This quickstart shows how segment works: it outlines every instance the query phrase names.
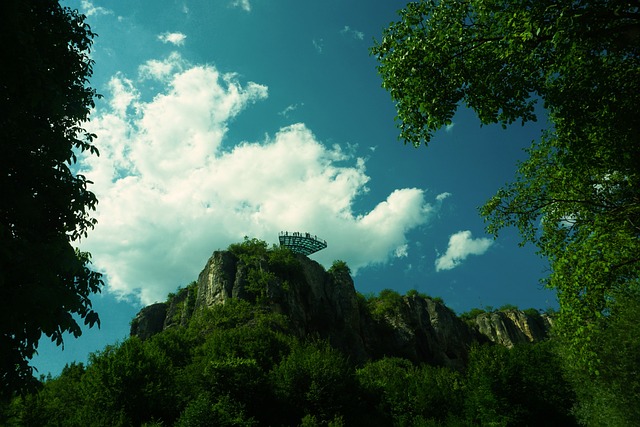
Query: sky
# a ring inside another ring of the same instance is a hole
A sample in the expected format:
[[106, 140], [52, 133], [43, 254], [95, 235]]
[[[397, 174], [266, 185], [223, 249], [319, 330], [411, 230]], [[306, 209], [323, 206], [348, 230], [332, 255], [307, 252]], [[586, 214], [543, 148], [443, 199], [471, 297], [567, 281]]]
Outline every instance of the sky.
[[351, 268], [357, 290], [365, 295], [389, 288], [404, 294], [410, 289], [441, 298], [458, 314], [476, 307], [499, 307], [506, 304], [543, 309], [557, 306], [555, 295], [539, 285], [549, 268], [531, 246], [520, 247], [517, 230], [507, 229], [496, 239], [486, 234], [477, 209], [515, 176], [518, 161], [526, 159], [524, 149], [540, 136], [544, 119], [505, 130], [498, 126], [481, 126], [473, 112], [461, 107], [451, 125], [439, 131], [428, 147], [415, 148], [398, 140], [394, 106], [377, 73], [375, 60], [367, 51], [406, 3], [402, 1], [334, 0], [307, 2], [284, 0], [145, 0], [71, 1], [61, 3], [85, 14], [93, 31], [98, 34], [91, 55], [95, 63], [91, 84], [102, 96], [85, 127], [96, 135], [100, 157], [81, 157], [78, 171], [94, 182], [91, 188], [99, 200], [96, 228], [78, 245], [93, 254], [93, 267], [104, 274], [105, 288], [92, 301], [101, 318], [101, 328], [86, 329], [81, 338], [66, 337], [64, 350], [43, 339], [32, 363], [40, 373], [57, 375], [67, 362], [86, 362], [88, 354], [127, 338], [130, 321], [143, 306], [166, 299], [167, 294], [194, 281], [212, 253], [249, 236], [277, 244], [279, 231], [309, 232], [327, 241], [328, 247], [310, 257], [328, 268], [334, 260], [344, 260]]

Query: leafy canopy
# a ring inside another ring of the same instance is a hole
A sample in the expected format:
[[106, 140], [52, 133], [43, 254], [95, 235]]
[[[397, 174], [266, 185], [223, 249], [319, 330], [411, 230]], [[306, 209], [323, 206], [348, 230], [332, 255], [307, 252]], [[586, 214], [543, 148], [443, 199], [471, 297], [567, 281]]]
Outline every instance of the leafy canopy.
[[504, 126], [536, 120], [536, 103], [542, 101], [551, 126], [529, 150], [529, 159], [519, 165], [516, 181], [500, 190], [481, 210], [492, 234], [507, 226], [518, 226], [524, 242], [533, 242], [550, 261], [551, 273], [545, 284], [557, 290], [561, 309], [558, 330], [572, 349], [567, 356], [574, 362], [595, 372], [599, 361], [588, 339], [599, 321], [608, 315], [617, 292], [637, 285], [640, 269], [640, 122], [636, 110], [640, 100], [640, 2], [624, 0], [582, 0], [563, 3], [551, 0], [423, 0], [409, 4], [400, 13], [401, 21], [391, 24], [371, 51], [379, 61], [378, 71], [397, 108], [400, 137], [416, 146], [429, 143], [436, 130], [450, 123], [458, 106], [465, 105], [475, 111], [482, 124], [498, 123]]
[[0, 309], [0, 390], [8, 394], [29, 382], [33, 375], [29, 362], [43, 333], [59, 345], [63, 342], [65, 331], [77, 337], [81, 334], [78, 317], [91, 326], [99, 322], [98, 315], [92, 310], [90, 295], [101, 290], [101, 275], [90, 268], [90, 254], [74, 249], [73, 243], [85, 236], [96, 222], [90, 215], [97, 203], [95, 195], [88, 189], [89, 181], [76, 171], [75, 164], [80, 153], [99, 154], [92, 142], [96, 136], [84, 130], [81, 125], [87, 121], [97, 93], [87, 85], [94, 64], [89, 55], [94, 34], [79, 13], [59, 5], [57, 1], [8, 0], [0, 4], [0, 56], [5, 59], [0, 71], [0, 96], [2, 148], [0, 159]]
[[516, 0], [507, 2], [494, 0], [422, 0], [410, 3], [400, 13], [401, 21], [393, 23], [384, 30], [382, 39], [370, 50], [380, 63], [378, 70], [397, 107], [401, 138], [416, 145], [429, 142], [435, 131], [450, 123], [458, 106], [463, 104], [475, 110], [483, 124], [499, 123], [505, 126], [518, 120], [524, 122], [536, 119], [535, 104], [540, 98], [551, 113], [583, 120], [573, 125], [589, 124], [586, 116], [574, 107], [587, 106], [592, 111], [618, 118], [617, 123], [636, 117], [628, 112], [622, 117], [613, 105], [625, 99], [638, 84], [637, 56], [639, 47], [638, 20], [638, 3], [621, 0], [586, 0], [560, 3], [552, 0]]
[[[564, 382], [556, 360], [546, 351], [543, 343], [510, 350], [490, 347], [472, 348], [466, 372], [440, 366], [416, 365], [405, 359], [383, 356], [401, 352], [404, 345], [393, 339], [379, 353], [380, 359], [361, 359], [360, 355], [345, 353], [331, 346], [331, 338], [322, 341], [319, 327], [304, 331], [278, 306], [265, 304], [253, 295], [232, 298], [212, 306], [190, 307], [190, 294], [198, 292], [197, 282], [169, 296], [166, 304], [177, 309], [167, 319], [181, 318], [165, 326], [164, 330], [145, 339], [133, 336], [91, 355], [87, 366], [76, 364], [66, 367], [59, 377], [45, 379], [38, 389], [5, 403], [0, 400], [0, 425], [114, 425], [239, 426], [270, 425], [337, 426], [350, 425], [385, 426], [432, 425], [463, 426], [484, 425], [512, 419], [507, 425], [539, 425], [545, 415], [551, 424], [572, 425], [573, 418], [568, 415], [574, 396]], [[249, 286], [252, 270], [277, 271], [278, 283], [284, 283], [284, 276], [295, 279], [300, 266], [299, 257], [288, 250], [268, 249], [265, 242], [247, 238], [243, 244], [231, 245]], [[426, 296], [413, 289], [404, 296], [388, 289], [366, 298], [360, 294], [358, 304], [362, 321], [377, 324], [368, 337], [385, 339], [383, 324], [391, 327], [394, 320], [404, 316], [405, 307]], [[347, 274], [348, 264], [340, 261], [334, 263], [333, 275]], [[540, 422], [522, 422], [532, 418]]]

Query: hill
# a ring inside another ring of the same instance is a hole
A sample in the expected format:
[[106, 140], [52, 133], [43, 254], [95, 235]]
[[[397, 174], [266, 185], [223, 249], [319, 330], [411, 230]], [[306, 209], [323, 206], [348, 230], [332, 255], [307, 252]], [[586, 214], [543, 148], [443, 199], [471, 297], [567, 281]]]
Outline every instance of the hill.
[[548, 315], [534, 310], [523, 311], [513, 308], [490, 312], [476, 311], [475, 315], [461, 319], [439, 299], [420, 294], [414, 291], [402, 296], [390, 289], [384, 290], [378, 296], [367, 298], [356, 291], [346, 263], [337, 262], [327, 271], [316, 262], [303, 255], [288, 253], [281, 249], [267, 250], [261, 241], [249, 241], [225, 251], [215, 251], [200, 274], [198, 280], [169, 298], [167, 302], [151, 305], [141, 310], [132, 323], [131, 334], [145, 339], [168, 328], [187, 325], [193, 314], [234, 299], [244, 300], [270, 311], [285, 315], [295, 336], [302, 339], [308, 336], [317, 336], [328, 341], [332, 346], [359, 362], [389, 356], [406, 358], [414, 363], [426, 363], [462, 369], [472, 344], [495, 343], [511, 348], [516, 344], [538, 342], [545, 339], [553, 321]]
[[459, 317], [438, 299], [412, 292], [403, 296], [389, 289], [368, 298], [356, 292], [347, 264], [338, 260], [328, 271], [315, 262], [281, 247], [268, 248], [264, 241], [248, 240], [213, 253], [197, 280], [163, 302], [143, 308], [131, 323], [131, 337], [90, 356], [89, 363], [68, 365], [59, 377], [43, 379], [39, 390], [0, 405], [0, 424], [24, 426], [212, 426], [387, 426], [576, 425], [571, 411], [576, 393], [565, 379], [552, 340], [544, 340], [553, 320], [537, 312], [512, 309], [487, 313], [474, 312]]

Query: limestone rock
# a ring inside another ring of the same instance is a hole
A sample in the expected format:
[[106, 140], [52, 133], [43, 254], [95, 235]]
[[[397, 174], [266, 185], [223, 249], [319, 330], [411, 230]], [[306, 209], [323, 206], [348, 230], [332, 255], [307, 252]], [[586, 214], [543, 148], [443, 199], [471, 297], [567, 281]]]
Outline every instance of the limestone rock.
[[136, 316], [131, 323], [130, 335], [139, 337], [142, 339], [146, 339], [157, 333], [161, 332], [164, 328], [165, 320], [167, 316], [167, 303], [156, 303], [143, 308]]
[[[276, 274], [270, 274], [261, 295], [261, 303], [273, 311], [287, 315], [293, 332], [300, 337], [311, 335], [326, 339], [335, 347], [345, 352], [355, 361], [391, 356], [403, 357], [418, 363], [423, 362], [454, 367], [463, 367], [472, 343], [490, 342], [511, 347], [518, 343], [536, 342], [545, 338], [552, 324], [551, 319], [543, 315], [531, 316], [519, 310], [508, 310], [481, 314], [469, 322], [463, 321], [440, 301], [418, 295], [404, 296], [395, 310], [374, 316], [356, 292], [352, 278], [346, 270], [325, 270], [320, 264], [302, 255], [295, 255], [300, 267], [283, 278]], [[180, 291], [167, 303], [155, 304], [141, 310], [132, 323], [131, 334], [146, 338], [167, 328], [186, 325], [193, 312], [220, 304], [232, 298], [256, 299], [255, 291], [249, 287], [250, 267], [230, 251], [215, 251], [200, 274], [196, 285]], [[267, 272], [269, 267], [266, 260], [251, 267]]]
[[387, 315], [376, 324], [366, 335], [376, 341], [369, 346], [374, 356], [400, 356], [418, 363], [422, 362], [459, 368], [464, 366], [469, 349], [473, 342], [483, 341], [483, 337], [456, 316], [454, 312], [438, 301], [430, 298], [415, 295], [403, 297], [403, 303], [399, 312]]
[[164, 321], [164, 329], [179, 326], [186, 326], [193, 313], [195, 305], [195, 301], [197, 290], [191, 287], [187, 287], [179, 290], [173, 297], [169, 299], [167, 306], [166, 317]]
[[527, 314], [520, 310], [515, 310], [514, 309], [489, 313], [483, 313], [477, 316], [475, 321], [478, 331], [492, 342], [503, 345], [510, 348], [519, 343], [528, 343], [540, 341], [546, 337], [551, 326], [551, 319], [546, 315], [532, 316]]
[[234, 285], [236, 285], [237, 267], [238, 260], [236, 256], [230, 252], [226, 251], [216, 251], [208, 261], [198, 278], [198, 293], [196, 301], [196, 307], [204, 307], [222, 303], [233, 296]]

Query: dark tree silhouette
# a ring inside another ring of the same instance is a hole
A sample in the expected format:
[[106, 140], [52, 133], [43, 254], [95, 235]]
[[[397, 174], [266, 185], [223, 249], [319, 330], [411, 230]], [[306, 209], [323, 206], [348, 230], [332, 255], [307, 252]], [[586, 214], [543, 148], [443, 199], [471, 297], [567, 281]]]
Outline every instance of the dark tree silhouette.
[[92, 309], [90, 294], [100, 291], [102, 284], [101, 275], [90, 268], [90, 254], [75, 249], [73, 243], [86, 235], [96, 222], [88, 213], [98, 204], [95, 195], [87, 189], [90, 181], [75, 171], [74, 165], [82, 152], [99, 155], [92, 141], [97, 137], [82, 128], [98, 94], [87, 84], [94, 64], [89, 55], [94, 34], [86, 23], [84, 16], [51, 0], [8, 0], [0, 3], [0, 49], [3, 65], [0, 69], [0, 130], [2, 149], [0, 160], [0, 388], [5, 396], [25, 387], [33, 379], [28, 361], [34, 354], [43, 332], [60, 346], [65, 331], [79, 337], [81, 330], [76, 320], [81, 319], [90, 326], [100, 322], [98, 316]]

